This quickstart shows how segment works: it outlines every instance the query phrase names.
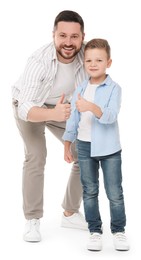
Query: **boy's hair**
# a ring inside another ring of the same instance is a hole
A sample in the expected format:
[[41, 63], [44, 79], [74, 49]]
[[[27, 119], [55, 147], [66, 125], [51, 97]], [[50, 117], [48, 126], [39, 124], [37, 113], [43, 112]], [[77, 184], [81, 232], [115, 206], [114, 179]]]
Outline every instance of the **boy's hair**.
[[75, 22], [80, 24], [81, 30], [83, 34], [84, 32], [84, 22], [81, 16], [76, 12], [69, 10], [65, 10], [61, 12], [56, 16], [54, 23], [54, 29], [56, 28], [58, 23], [62, 21], [67, 22]]
[[85, 46], [85, 51], [89, 49], [93, 49], [96, 48], [101, 49], [105, 49], [105, 50], [107, 54], [108, 59], [110, 59], [111, 55], [111, 49], [109, 44], [107, 40], [98, 38], [94, 38], [96, 39], [93, 39], [87, 42], [87, 44]]

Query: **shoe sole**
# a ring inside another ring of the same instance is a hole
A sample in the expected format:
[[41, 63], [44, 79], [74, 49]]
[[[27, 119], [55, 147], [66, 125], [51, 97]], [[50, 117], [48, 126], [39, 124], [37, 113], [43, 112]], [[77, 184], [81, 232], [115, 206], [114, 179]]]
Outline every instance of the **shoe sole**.
[[87, 247], [87, 250], [92, 251], [101, 251], [102, 249], [102, 247], [98, 248]]
[[23, 240], [26, 242], [37, 243], [41, 241], [41, 238], [35, 239], [36, 238], [32, 239], [31, 237], [31, 239], [23, 237]]
[[75, 226], [72, 224], [73, 225], [68, 224], [70, 225], [64, 224], [60, 226], [66, 228], [78, 229], [86, 231], [88, 231], [88, 228], [86, 228]]
[[116, 251], [129, 251], [129, 248], [124, 249], [126, 248], [115, 248]]

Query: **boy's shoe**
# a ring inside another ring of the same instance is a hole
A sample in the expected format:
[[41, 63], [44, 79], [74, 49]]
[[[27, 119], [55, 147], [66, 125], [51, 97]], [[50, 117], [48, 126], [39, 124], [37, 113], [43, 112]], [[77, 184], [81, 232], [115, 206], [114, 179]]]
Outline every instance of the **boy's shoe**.
[[129, 250], [129, 246], [126, 236], [124, 232], [118, 232], [113, 234], [113, 239], [115, 250], [122, 251], [127, 251]]
[[40, 220], [38, 219], [31, 219], [33, 220], [28, 220], [25, 227], [25, 231], [23, 237], [24, 240], [28, 242], [40, 242], [41, 240], [41, 235], [39, 230], [40, 224]]
[[61, 227], [72, 228], [86, 230], [88, 231], [88, 226], [87, 222], [86, 222], [84, 217], [83, 217], [82, 213], [78, 212], [79, 213], [73, 213], [73, 215], [67, 217], [63, 214], [62, 216]]
[[91, 233], [89, 239], [89, 241], [87, 245], [87, 249], [91, 251], [101, 251], [102, 249], [102, 234], [95, 232], [93, 233]]

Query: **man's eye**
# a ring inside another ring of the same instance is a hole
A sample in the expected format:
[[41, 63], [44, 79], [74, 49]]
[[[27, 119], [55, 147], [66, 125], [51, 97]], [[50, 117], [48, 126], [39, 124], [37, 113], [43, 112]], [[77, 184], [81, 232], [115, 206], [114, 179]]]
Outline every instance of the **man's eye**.
[[63, 35], [59, 35], [60, 38], [65, 38], [67, 36]]
[[74, 35], [73, 37], [72, 35], [72, 38], [77, 39], [78, 37], [78, 35]]

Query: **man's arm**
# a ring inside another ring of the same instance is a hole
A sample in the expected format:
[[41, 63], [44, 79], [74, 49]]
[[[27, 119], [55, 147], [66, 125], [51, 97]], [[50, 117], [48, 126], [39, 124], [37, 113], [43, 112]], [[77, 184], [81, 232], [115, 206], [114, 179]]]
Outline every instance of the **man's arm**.
[[69, 118], [71, 110], [70, 105], [71, 104], [63, 104], [64, 96], [63, 94], [60, 99], [58, 101], [56, 105], [53, 109], [38, 107], [32, 107], [29, 111], [27, 116], [27, 120], [32, 122], [36, 122], [51, 121], [49, 120], [61, 122], [65, 121]]

